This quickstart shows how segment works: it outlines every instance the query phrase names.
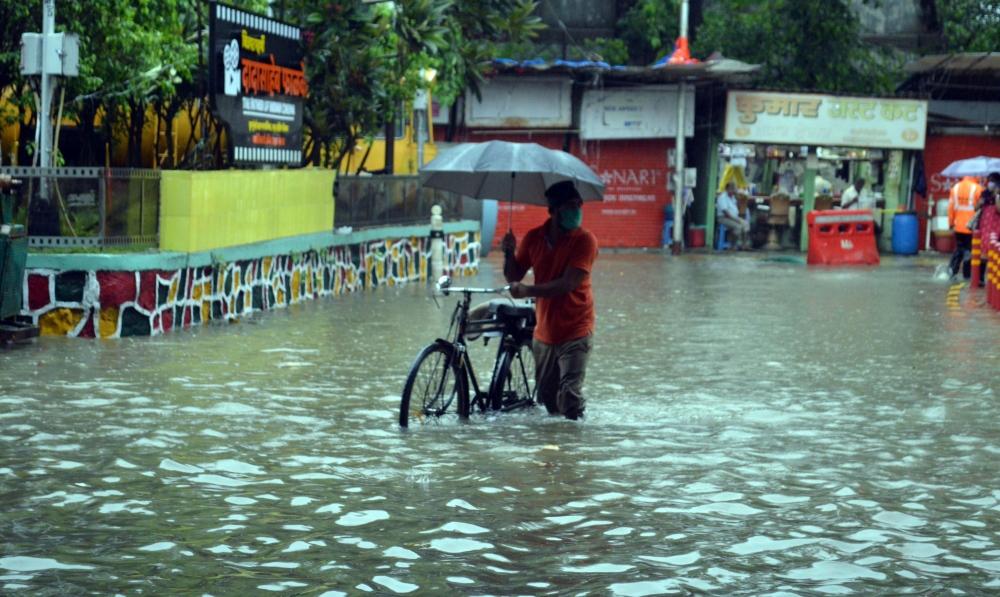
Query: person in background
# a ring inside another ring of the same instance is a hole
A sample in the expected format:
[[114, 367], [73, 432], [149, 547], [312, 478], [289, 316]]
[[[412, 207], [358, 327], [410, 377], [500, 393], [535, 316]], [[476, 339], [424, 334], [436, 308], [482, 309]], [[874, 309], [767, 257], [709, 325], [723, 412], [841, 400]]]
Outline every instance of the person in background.
[[[1000, 172], [992, 172], [988, 177], [986, 189], [980, 195], [978, 208], [981, 212], [978, 229], [981, 235], [982, 241], [981, 247], [985, 251], [992, 234], [1000, 238]], [[984, 281], [986, 268], [984, 260], [984, 266], [980, 268], [980, 285]]]
[[844, 190], [841, 197], [841, 209], [862, 209], [873, 210], [875, 206], [875, 200], [865, 187], [866, 182], [864, 178], [856, 178], [851, 186]]
[[[539, 402], [543, 403], [550, 414], [561, 414], [568, 419], [577, 420], [584, 416], [585, 403], [582, 391], [595, 325], [595, 311], [591, 283], [591, 271], [598, 252], [596, 236], [582, 228], [582, 198], [572, 181], [563, 181], [550, 186], [545, 192], [550, 217], [544, 224], [528, 231], [519, 246], [512, 232], [506, 233], [501, 244], [504, 254], [504, 276], [510, 284], [510, 294], [515, 298], [536, 297], [536, 324], [534, 333], [533, 350], [536, 367], [536, 388]], [[521, 283], [529, 268], [534, 270], [534, 285]]]
[[951, 187], [948, 205], [948, 218], [949, 228], [954, 231], [956, 247], [950, 262], [951, 275], [956, 276], [961, 268], [964, 279], [969, 279], [971, 270], [970, 256], [971, 248], [971, 231], [967, 225], [974, 215], [977, 203], [982, 192], [983, 188], [974, 177], [967, 176]]
[[[875, 200], [871, 193], [865, 188], [866, 180], [860, 177], [855, 179], [852, 185], [845, 189], [841, 196], [841, 209], [867, 210], [871, 211], [874, 218], [875, 212]], [[880, 236], [882, 229], [878, 219], [873, 221], [876, 238]]]
[[726, 184], [724, 192], [720, 193], [716, 200], [716, 216], [718, 223], [723, 225], [731, 234], [735, 234], [738, 241], [733, 245], [744, 251], [748, 248], [748, 241], [749, 223], [740, 218], [736, 196], [736, 189], [733, 181]]

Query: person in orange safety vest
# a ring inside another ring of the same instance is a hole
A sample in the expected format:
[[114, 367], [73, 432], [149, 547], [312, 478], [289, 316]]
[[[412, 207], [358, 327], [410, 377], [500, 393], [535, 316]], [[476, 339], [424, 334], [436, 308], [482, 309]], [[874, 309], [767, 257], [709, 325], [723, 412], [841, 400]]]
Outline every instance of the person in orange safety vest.
[[961, 267], [965, 279], [969, 279], [971, 272], [971, 266], [970, 262], [972, 233], [968, 225], [974, 214], [981, 193], [984, 189], [974, 177], [966, 176], [959, 182], [952, 186], [948, 206], [948, 216], [949, 228], [955, 232], [956, 248], [950, 262], [951, 275], [956, 275]]

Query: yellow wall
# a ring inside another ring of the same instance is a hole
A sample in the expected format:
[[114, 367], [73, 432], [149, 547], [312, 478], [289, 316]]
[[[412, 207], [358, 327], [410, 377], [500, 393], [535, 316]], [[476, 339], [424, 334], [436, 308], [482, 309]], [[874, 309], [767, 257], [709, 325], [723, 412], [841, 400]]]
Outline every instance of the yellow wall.
[[335, 173], [331, 170], [303, 169], [297, 170], [248, 171], [244, 170], [206, 171], [161, 171], [160, 249], [187, 252], [203, 251], [332, 230], [334, 212], [332, 190]]

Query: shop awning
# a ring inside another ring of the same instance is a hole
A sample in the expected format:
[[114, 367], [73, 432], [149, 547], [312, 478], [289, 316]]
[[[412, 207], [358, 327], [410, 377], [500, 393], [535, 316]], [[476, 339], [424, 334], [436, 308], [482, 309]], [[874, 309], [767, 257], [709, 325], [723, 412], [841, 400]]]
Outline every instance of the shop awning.
[[637, 83], [646, 84], [671, 83], [683, 80], [689, 81], [742, 82], [748, 80], [761, 66], [715, 55], [705, 61], [692, 64], [657, 64], [646, 67], [613, 65], [600, 61], [572, 61], [560, 60], [550, 61], [535, 59], [518, 61], [509, 59], [499, 58], [493, 60], [493, 66], [497, 73], [506, 74], [519, 74], [534, 73], [584, 75], [600, 75], [606, 82]]
[[908, 73], [926, 73], [938, 71], [960, 72], [972, 74], [984, 74], [989, 73], [1000, 74], [1000, 52], [981, 52], [979, 53], [944, 54], [926, 56], [916, 61], [908, 63], [904, 68]]

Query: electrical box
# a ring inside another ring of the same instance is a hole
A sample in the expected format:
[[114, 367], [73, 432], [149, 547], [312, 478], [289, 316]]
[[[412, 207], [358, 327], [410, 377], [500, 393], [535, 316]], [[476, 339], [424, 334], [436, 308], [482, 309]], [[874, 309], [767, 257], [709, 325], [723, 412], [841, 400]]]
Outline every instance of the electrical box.
[[23, 33], [21, 40], [22, 44], [21, 59], [21, 74], [26, 75], [35, 75], [46, 74], [73, 77], [78, 76], [79, 68], [79, 39], [76, 34], [68, 33], [55, 33], [50, 35], [43, 56], [42, 45], [43, 34], [37, 33]]
[[23, 33], [21, 39], [21, 73], [24, 75], [37, 75], [41, 74], [41, 42], [42, 34], [38, 33]]

